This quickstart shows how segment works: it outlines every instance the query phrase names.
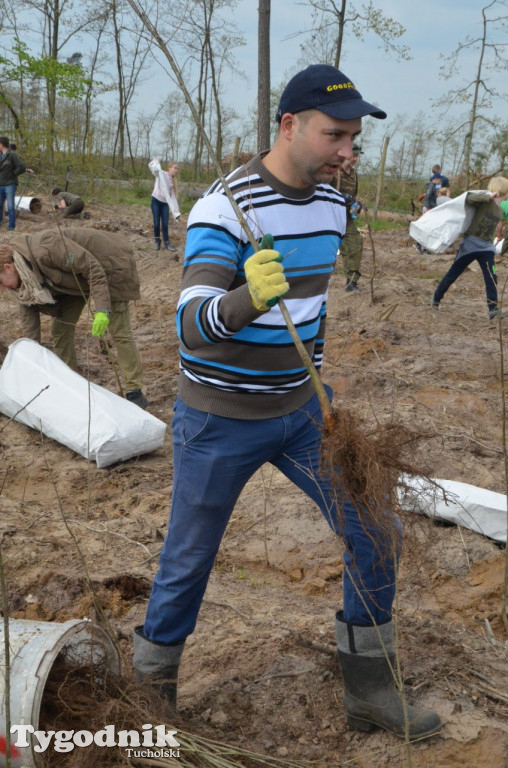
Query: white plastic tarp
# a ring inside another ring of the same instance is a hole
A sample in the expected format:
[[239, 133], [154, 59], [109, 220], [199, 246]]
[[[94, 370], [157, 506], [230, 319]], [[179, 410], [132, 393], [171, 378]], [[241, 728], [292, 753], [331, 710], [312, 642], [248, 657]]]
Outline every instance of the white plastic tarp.
[[10, 346], [0, 372], [0, 411], [11, 418], [37, 430], [68, 447], [85, 458], [96, 461], [99, 468], [155, 450], [163, 445], [166, 424], [138, 406], [98, 385], [90, 382], [71, 369], [51, 351], [29, 339], [19, 339]]
[[473, 205], [466, 205], [466, 195], [471, 194], [485, 194], [485, 190], [474, 190], [465, 193], [427, 211], [417, 220], [410, 223], [409, 229], [411, 237], [422, 246], [433, 253], [441, 253], [454, 243], [459, 236], [465, 232], [471, 223], [476, 209]]
[[487, 537], [500, 542], [507, 542], [507, 499], [506, 495], [461, 482], [432, 478], [432, 483], [421, 477], [402, 476], [401, 481], [402, 486], [399, 490], [399, 502], [402, 509], [441, 519], [470, 529]]

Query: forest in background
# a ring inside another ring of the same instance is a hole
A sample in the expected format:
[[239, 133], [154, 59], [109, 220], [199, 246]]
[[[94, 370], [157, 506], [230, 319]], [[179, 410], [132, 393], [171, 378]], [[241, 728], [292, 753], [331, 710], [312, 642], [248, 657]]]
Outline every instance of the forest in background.
[[[226, 85], [237, 65], [236, 53], [246, 44], [236, 12], [238, 0], [176, 0], [169, 5], [155, 0], [142, 4], [129, 0], [88, 0], [78, 7], [68, 0], [0, 0], [2, 39], [0, 58], [0, 132], [16, 143], [25, 163], [43, 177], [58, 178], [60, 183], [71, 165], [74, 175], [86, 180], [86, 189], [75, 190], [93, 195], [99, 178], [142, 180], [155, 144], [163, 158], [179, 160], [184, 181], [205, 183], [210, 175], [210, 158], [180, 89], [176, 85], [154, 37], [149, 34], [134, 9], [142, 9], [175, 56], [202, 123], [219, 158], [230, 158], [236, 146], [244, 153], [255, 152], [273, 138], [273, 117], [283, 83], [271, 83], [269, 69], [258, 73], [257, 99], [254, 89], [250, 115], [238, 115]], [[442, 78], [450, 77], [463, 52], [473, 44], [477, 65], [466, 88], [450, 92], [441, 104], [443, 110], [454, 101], [463, 104], [463, 121], [440, 119], [437, 103], [431, 120], [423, 103], [421, 114], [398, 119], [395, 126], [387, 125], [382, 141], [372, 139], [373, 121], [365, 121], [362, 141], [366, 149], [359, 173], [377, 176], [386, 147], [384, 175], [405, 185], [400, 197], [407, 202], [406, 186], [428, 177], [431, 164], [446, 157], [446, 174], [460, 178], [460, 189], [480, 183], [486, 176], [503, 172], [508, 151], [508, 123], [492, 119], [493, 104], [504, 96], [495, 92], [490, 77], [508, 66], [505, 54], [508, 23], [507, 0], [492, 0], [477, 11], [483, 33], [476, 40], [462, 40], [443, 62]], [[402, 63], [411, 55], [404, 43], [404, 27], [384, 14], [370, 1], [366, 6], [345, 0], [308, 0], [309, 26], [295, 43], [295, 61], [287, 64], [293, 74], [308, 63], [308, 45], [312, 45], [315, 59], [340, 66], [344, 38], [373, 33], [387, 52]], [[153, 109], [140, 114], [134, 107], [138, 93], [149, 88], [155, 69], [162, 67], [168, 72], [168, 91], [153, 95]], [[259, 0], [258, 62], [270, 58], [269, 14], [271, 0]]]

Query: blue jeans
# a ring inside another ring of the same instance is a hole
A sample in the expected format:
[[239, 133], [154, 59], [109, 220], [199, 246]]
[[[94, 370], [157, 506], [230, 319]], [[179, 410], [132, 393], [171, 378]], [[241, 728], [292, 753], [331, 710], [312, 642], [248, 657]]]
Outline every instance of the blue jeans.
[[0, 186], [0, 224], [3, 222], [4, 203], [7, 199], [8, 217], [8, 229], [11, 230], [15, 229], [16, 215], [15, 196], [17, 185], [13, 184]]
[[449, 288], [467, 268], [475, 259], [479, 264], [483, 275], [486, 291], [488, 309], [492, 310], [497, 308], [497, 276], [495, 271], [494, 252], [472, 252], [455, 259], [450, 269], [441, 280], [434, 294], [434, 301], [440, 302]]
[[151, 201], [151, 209], [153, 217], [154, 237], [160, 239], [161, 229], [162, 228], [163, 241], [165, 244], [169, 242], [169, 204], [160, 201], [152, 196]]
[[247, 481], [266, 462], [271, 463], [307, 494], [320, 508], [332, 530], [343, 536], [346, 545], [343, 584], [344, 617], [346, 621], [361, 625], [384, 622], [390, 618], [395, 591], [395, 579], [401, 543], [400, 523], [394, 513], [396, 542], [376, 528], [362, 524], [354, 507], [348, 502], [340, 503], [339, 516], [336, 505], [337, 495], [320, 471], [321, 415], [318, 399], [315, 395], [303, 408], [281, 417], [259, 420], [239, 420], [224, 418], [192, 409], [177, 398], [173, 423], [174, 464], [172, 506], [168, 531], [160, 557], [159, 570], [155, 577], [145, 619], [144, 634], [150, 640], [165, 644], [181, 644], [194, 629], [211, 570], [223, 535], [236, 502]]

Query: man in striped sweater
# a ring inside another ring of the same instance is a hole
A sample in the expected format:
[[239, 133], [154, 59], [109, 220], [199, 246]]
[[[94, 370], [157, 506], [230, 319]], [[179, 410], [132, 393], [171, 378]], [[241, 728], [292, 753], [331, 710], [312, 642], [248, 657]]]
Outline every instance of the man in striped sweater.
[[[363, 100], [353, 83], [335, 67], [314, 64], [296, 75], [285, 87], [276, 116], [280, 127], [273, 147], [229, 175], [226, 181], [255, 238], [265, 238], [256, 254], [219, 180], [196, 203], [189, 217], [182, 286], [177, 315], [181, 363], [181, 373], [173, 423], [174, 473], [170, 523], [143, 625], [134, 631], [134, 665], [138, 679], [157, 688], [174, 708], [176, 704], [176, 677], [186, 638], [193, 632], [211, 569], [234, 505], [247, 481], [265, 462], [271, 462], [319, 506], [330, 526], [346, 540], [343, 608], [336, 615], [339, 660], [344, 673], [346, 713], [351, 726], [369, 730], [375, 724], [404, 736], [404, 707], [392, 680], [388, 660], [393, 652], [391, 614], [398, 560], [378, 530], [365, 530], [353, 505], [346, 501], [337, 508], [337, 492], [320, 472], [321, 412], [309, 376], [293, 343], [277, 303], [282, 295], [305, 347], [317, 368], [321, 365], [324, 342], [328, 286], [346, 224], [345, 200], [329, 183], [343, 162], [352, 157], [352, 144], [360, 132], [362, 116], [387, 117], [383, 111]], [[441, 724], [435, 713], [408, 707], [410, 738], [434, 733]]]

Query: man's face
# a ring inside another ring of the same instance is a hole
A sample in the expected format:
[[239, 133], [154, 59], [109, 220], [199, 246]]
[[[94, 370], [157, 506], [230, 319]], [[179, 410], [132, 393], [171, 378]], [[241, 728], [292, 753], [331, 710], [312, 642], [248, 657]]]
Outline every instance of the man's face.
[[292, 116], [293, 124], [288, 154], [294, 173], [295, 180], [300, 181], [293, 186], [303, 187], [320, 183], [330, 183], [334, 175], [345, 161], [351, 161], [353, 157], [352, 147], [361, 130], [361, 118], [350, 120], [339, 120], [331, 117], [317, 110], [310, 110], [305, 113], [298, 113]]
[[358, 154], [354, 154], [350, 159], [344, 161], [343, 166], [342, 164], [342, 169], [349, 173], [356, 164], [358, 160], [359, 156]]
[[20, 278], [18, 273], [13, 263], [4, 263], [0, 271], [0, 288], [6, 288], [15, 290], [19, 287], [20, 283]]

